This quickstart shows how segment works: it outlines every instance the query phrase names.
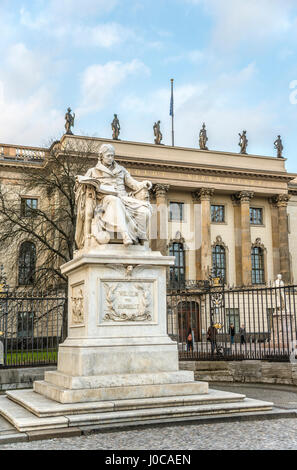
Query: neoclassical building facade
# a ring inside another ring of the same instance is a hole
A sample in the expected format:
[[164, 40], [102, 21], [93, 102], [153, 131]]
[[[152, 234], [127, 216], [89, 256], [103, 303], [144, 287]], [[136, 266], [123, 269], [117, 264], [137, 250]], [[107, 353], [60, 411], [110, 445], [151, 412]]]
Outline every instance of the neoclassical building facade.
[[[97, 150], [102, 143], [113, 143], [117, 161], [129, 170], [133, 177], [140, 180], [152, 180], [151, 201], [153, 208], [150, 230], [150, 242], [152, 249], [175, 256], [175, 265], [170, 274], [172, 281], [197, 280], [207, 280], [210, 274], [222, 276], [228, 285], [270, 285], [280, 272], [286, 284], [297, 281], [297, 233], [294, 229], [294, 223], [297, 218], [297, 175], [288, 173], [286, 169], [286, 159], [282, 158], [188, 148], [69, 135], [65, 135], [53, 145], [59, 145], [61, 149], [70, 143], [72, 147], [91, 141]], [[30, 165], [42, 167], [47, 161], [51, 149], [10, 145], [2, 143], [0, 147], [0, 183], [2, 187], [21, 186], [24, 167]], [[30, 280], [26, 279], [36, 263], [40, 262], [36, 248], [31, 240], [24, 239], [20, 245], [10, 247], [12, 252], [8, 262], [7, 251], [0, 248], [0, 263], [4, 266], [10, 285], [28, 285]], [[20, 212], [26, 216], [26, 211], [47, 203], [41, 199], [37, 187], [29, 192], [24, 191], [19, 200]], [[26, 271], [26, 263], [32, 267]]]

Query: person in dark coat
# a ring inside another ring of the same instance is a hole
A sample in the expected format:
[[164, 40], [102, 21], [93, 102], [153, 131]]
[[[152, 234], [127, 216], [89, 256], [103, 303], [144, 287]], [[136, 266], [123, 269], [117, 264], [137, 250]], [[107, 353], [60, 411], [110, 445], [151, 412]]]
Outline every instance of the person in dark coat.
[[231, 323], [229, 328], [229, 332], [230, 336], [231, 346], [234, 344], [235, 332], [235, 327], [233, 323]]
[[192, 351], [193, 353], [193, 339], [192, 332], [191, 328], [189, 328], [187, 338], [187, 352], [191, 352]]
[[246, 332], [245, 325], [241, 325], [240, 330], [239, 328], [240, 338], [240, 344], [246, 344]]
[[211, 352], [213, 355], [216, 348], [217, 350], [217, 342], [216, 344], [217, 336], [217, 330], [213, 322], [212, 322], [208, 329], [207, 334], [207, 341], [208, 339], [211, 343]]

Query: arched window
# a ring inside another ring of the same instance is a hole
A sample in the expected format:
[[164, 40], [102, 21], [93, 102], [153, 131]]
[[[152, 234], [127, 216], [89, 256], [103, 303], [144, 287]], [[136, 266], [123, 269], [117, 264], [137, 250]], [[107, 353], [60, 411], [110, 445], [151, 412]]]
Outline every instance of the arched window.
[[19, 252], [18, 267], [18, 285], [32, 285], [35, 279], [36, 257], [36, 249], [34, 243], [26, 241], [21, 244]]
[[252, 269], [252, 284], [263, 284], [265, 283], [264, 274], [264, 251], [261, 247], [257, 246], [253, 246], [252, 249], [251, 253]]
[[184, 248], [183, 243], [177, 242], [173, 242], [169, 248], [169, 254], [175, 257], [175, 261], [174, 265], [170, 269], [170, 281], [171, 285], [181, 285], [185, 283], [185, 259]]
[[224, 282], [226, 282], [226, 250], [224, 244], [221, 239], [221, 237], [217, 237], [216, 243], [212, 246], [212, 272], [214, 277], [221, 277]]

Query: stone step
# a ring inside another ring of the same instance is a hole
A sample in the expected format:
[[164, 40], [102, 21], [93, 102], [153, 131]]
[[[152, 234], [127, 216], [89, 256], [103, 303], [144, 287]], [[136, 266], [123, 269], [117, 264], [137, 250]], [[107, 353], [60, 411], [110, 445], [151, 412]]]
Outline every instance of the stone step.
[[[269, 402], [265, 402], [246, 398], [231, 403], [225, 401], [226, 395], [221, 395], [221, 403], [210, 403], [191, 405], [158, 407], [146, 408], [136, 408], [136, 399], [131, 405], [132, 409], [124, 410], [77, 414], [74, 409], [70, 410], [60, 411], [61, 415], [48, 417], [38, 417], [22, 406], [4, 396], [0, 398], [0, 414], [3, 416], [21, 432], [60, 428], [94, 425], [102, 426], [112, 424], [125, 424], [129, 425], [148, 422], [152, 423], [169, 422], [178, 421], [182, 419], [194, 419], [197, 417], [235, 413], [246, 413], [258, 411], [268, 411], [272, 409], [273, 404]], [[216, 396], [217, 400], [222, 392], [218, 391], [213, 391], [212, 397]], [[52, 406], [62, 405], [52, 402]]]
[[107, 387], [115, 387], [147, 385], [155, 385], [175, 383], [186, 383], [194, 381], [194, 372], [190, 371], [161, 372], [159, 373], [133, 374], [115, 374], [92, 376], [80, 376], [76, 377], [56, 371], [50, 371], [44, 373], [44, 380], [54, 385], [68, 389], [87, 389]]
[[191, 395], [185, 396], [163, 397], [142, 399], [106, 401], [98, 402], [78, 403], [64, 404], [53, 401], [46, 397], [31, 390], [16, 390], [6, 392], [9, 399], [22, 406], [38, 417], [46, 417], [57, 416], [63, 414], [74, 414], [97, 413], [136, 409], [161, 408], [173, 406], [184, 406], [222, 403], [230, 403], [242, 401], [246, 398], [245, 395], [224, 391], [210, 390], [208, 394], [202, 395]]
[[85, 389], [69, 389], [44, 381], [35, 381], [33, 385], [34, 391], [60, 403], [75, 403], [129, 399], [152, 398], [191, 395], [208, 394], [208, 383], [195, 381], [182, 383], [172, 383], [141, 385], [132, 385], [112, 387], [104, 387]]

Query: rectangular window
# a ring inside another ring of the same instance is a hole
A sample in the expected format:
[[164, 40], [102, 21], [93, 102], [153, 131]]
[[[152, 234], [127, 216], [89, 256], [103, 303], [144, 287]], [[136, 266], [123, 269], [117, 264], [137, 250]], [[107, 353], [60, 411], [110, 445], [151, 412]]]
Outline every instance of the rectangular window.
[[21, 216], [25, 217], [29, 217], [33, 215], [34, 215], [34, 210], [38, 209], [37, 208], [37, 199], [33, 198], [21, 198]]
[[224, 205], [211, 205], [211, 222], [220, 223], [221, 221], [221, 223], [225, 221], [225, 210]]
[[263, 212], [262, 208], [255, 208], [251, 207], [250, 210], [250, 223], [256, 225], [263, 225]]
[[34, 313], [25, 311], [26, 312], [18, 312], [17, 321], [17, 336], [20, 338], [30, 338], [33, 336], [34, 326]]
[[169, 207], [169, 220], [172, 221], [183, 221], [184, 219], [184, 203], [180, 202], [170, 202]]
[[252, 284], [263, 284], [265, 283], [264, 276], [264, 253], [262, 249], [258, 247], [253, 247], [251, 252], [252, 272]]

